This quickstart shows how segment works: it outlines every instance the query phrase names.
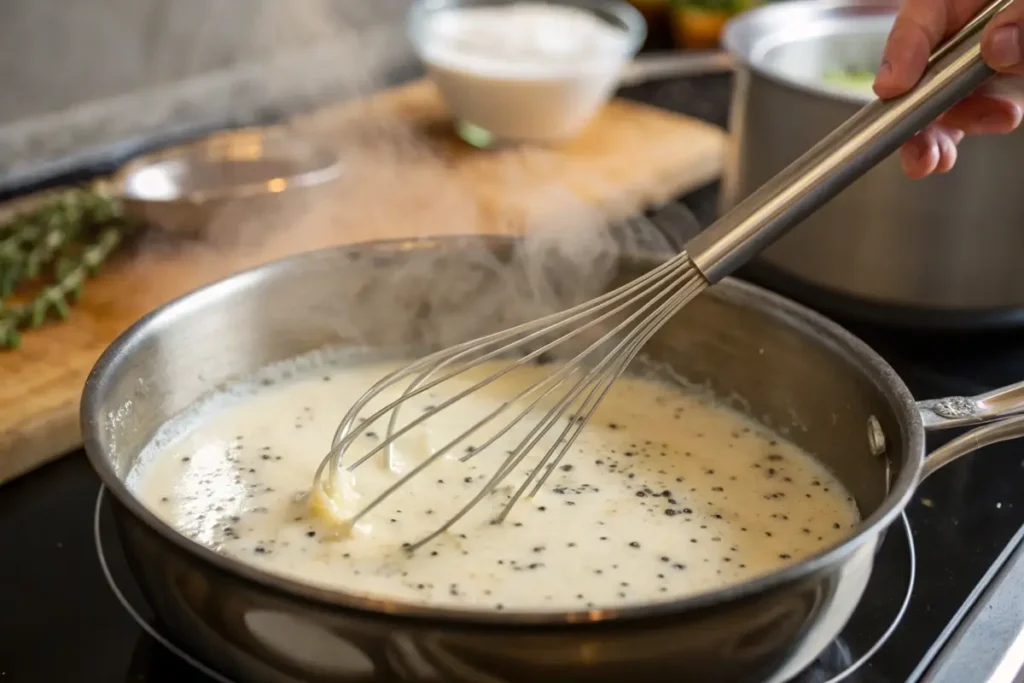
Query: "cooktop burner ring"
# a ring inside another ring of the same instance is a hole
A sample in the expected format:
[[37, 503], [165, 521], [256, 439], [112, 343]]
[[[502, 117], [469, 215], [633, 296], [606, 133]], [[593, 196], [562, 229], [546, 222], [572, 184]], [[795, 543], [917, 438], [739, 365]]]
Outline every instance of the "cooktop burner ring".
[[[917, 560], [912, 529], [905, 511], [900, 516], [907, 546], [908, 569], [906, 587], [896, 613], [884, 630], [858, 658], [854, 659], [845, 635], [851, 624], [822, 652], [814, 664], [795, 678], [789, 683], [840, 683], [847, 680], [865, 665], [891, 637], [901, 622], [910, 604], [916, 577]], [[101, 485], [98, 492], [94, 512], [93, 528], [95, 548], [101, 571], [115, 599], [150, 639], [170, 653], [216, 683], [237, 683], [188, 653], [161, 633], [136, 607], [121, 588], [108, 561], [103, 539], [102, 516], [105, 488]], [[857, 612], [865, 607], [863, 596], [851, 619], [851, 623], [856, 619]], [[834, 661], [837, 657], [844, 663], [837, 665]], [[872, 579], [879, 574], [873, 571]], [[886, 545], [883, 539], [882, 548]]]
[[812, 665], [788, 683], [840, 683], [848, 680], [870, 661], [894, 634], [908, 610], [913, 594], [917, 570], [917, 557], [913, 533], [905, 510], [900, 515], [906, 544], [906, 587], [899, 599], [899, 604], [891, 620], [884, 624], [883, 632], [871, 639], [861, 655], [855, 659], [850, 643], [850, 632], [858, 627], [856, 623], [858, 614], [866, 610], [873, 610], [874, 606], [868, 604], [865, 596], [869, 595], [873, 584], [889, 577], [878, 570], [881, 563], [877, 561], [886, 550], [893, 551], [892, 547], [887, 548], [888, 532], [882, 542], [869, 583], [851, 619], [844, 628], [840, 636], [833, 640]]
[[138, 610], [120, 587], [109, 564], [104, 548], [102, 528], [102, 516], [105, 488], [101, 483], [97, 496], [94, 513], [93, 530], [95, 547], [102, 574], [115, 598], [136, 624], [154, 641], [204, 675], [217, 683], [237, 683], [213, 669], [185, 651], [159, 632]]

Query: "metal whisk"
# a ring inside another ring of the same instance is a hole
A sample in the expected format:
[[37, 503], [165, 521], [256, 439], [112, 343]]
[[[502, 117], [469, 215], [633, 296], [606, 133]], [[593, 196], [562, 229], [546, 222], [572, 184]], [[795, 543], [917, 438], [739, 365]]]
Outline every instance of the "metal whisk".
[[[461, 458], [474, 458], [546, 402], [554, 401], [512, 451], [508, 451], [484, 486], [466, 505], [429, 535], [404, 547], [412, 552], [450, 528], [500, 485], [556, 425], [563, 425], [557, 437], [504, 506], [494, 521], [503, 521], [523, 495], [534, 496], [562, 460], [610, 388], [649, 339], [678, 311], [707, 287], [725, 277], [890, 154], [915, 133], [993, 75], [980, 56], [980, 31], [990, 18], [1010, 4], [1010, 0], [997, 0], [983, 9], [974, 19], [933, 54], [926, 74], [912, 91], [896, 100], [872, 102], [783, 171], [687, 244], [686, 251], [624, 286], [568, 310], [432, 354], [382, 379], [357, 401], [338, 426], [330, 452], [317, 470], [313, 489], [329, 497], [335, 493], [338, 472], [344, 467], [352, 471], [380, 452], [390, 467], [395, 440], [501, 377], [562, 348], [589, 331], [598, 336], [542, 380], [510, 398], [426, 458], [347, 520], [354, 524], [440, 458], [516, 405], [523, 406], [485, 442]], [[404, 402], [485, 362], [507, 358], [501, 368], [398, 428], [398, 417]], [[386, 437], [371, 450], [347, 464], [343, 459], [360, 432], [355, 429], [361, 411], [383, 392], [405, 380], [410, 382], [399, 397], [366, 418], [368, 423], [389, 415]]]

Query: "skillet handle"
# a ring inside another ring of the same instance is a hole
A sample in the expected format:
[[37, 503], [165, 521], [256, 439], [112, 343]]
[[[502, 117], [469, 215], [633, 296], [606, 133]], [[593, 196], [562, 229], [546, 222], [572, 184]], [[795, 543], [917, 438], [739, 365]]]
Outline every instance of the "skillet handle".
[[987, 446], [1021, 437], [1024, 437], [1024, 415], [1016, 415], [971, 430], [945, 444], [925, 458], [920, 477], [922, 481], [939, 469], [963, 456]]
[[967, 454], [989, 445], [1024, 436], [1024, 381], [971, 397], [958, 396], [922, 401], [917, 404], [925, 429], [929, 431], [983, 423], [991, 423], [967, 432], [945, 444], [926, 458], [921, 473], [922, 480], [947, 464]]
[[935, 430], [983, 423], [1024, 412], [1024, 382], [1020, 382], [972, 397], [957, 396], [921, 401], [917, 404], [925, 429], [930, 431]]

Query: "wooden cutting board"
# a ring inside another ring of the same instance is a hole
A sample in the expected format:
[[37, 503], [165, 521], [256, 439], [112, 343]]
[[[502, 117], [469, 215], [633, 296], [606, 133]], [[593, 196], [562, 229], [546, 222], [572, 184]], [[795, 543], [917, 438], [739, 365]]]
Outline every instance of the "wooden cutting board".
[[[443, 106], [431, 84], [420, 81], [360, 101], [320, 111], [290, 125], [337, 148], [345, 167], [340, 180], [289, 200], [285, 193], [275, 210], [256, 213], [243, 203], [226, 209], [209, 229], [213, 240], [171, 244], [157, 232], [142, 237], [142, 245], [123, 256], [89, 284], [70, 321], [27, 333], [19, 351], [0, 351], [0, 484], [80, 446], [77, 409], [85, 378], [104, 348], [141, 315], [181, 294], [236, 271], [290, 254], [342, 243], [443, 234], [519, 233], [539, 227], [600, 225], [672, 199], [716, 179], [722, 167], [725, 132], [700, 121], [617, 99], [609, 104], [578, 139], [557, 149], [513, 148], [494, 151], [475, 150], [454, 138]], [[6, 211], [25, 207], [31, 198]]]

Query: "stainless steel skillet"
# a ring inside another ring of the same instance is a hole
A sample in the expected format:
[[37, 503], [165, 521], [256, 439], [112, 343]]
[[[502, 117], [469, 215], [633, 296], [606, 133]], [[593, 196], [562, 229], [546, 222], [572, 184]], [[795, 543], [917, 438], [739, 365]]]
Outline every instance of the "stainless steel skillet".
[[[992, 420], [1024, 410], [1024, 386], [1019, 384], [987, 397], [917, 403], [890, 367], [868, 347], [832, 322], [779, 296], [727, 278], [673, 319], [648, 346], [648, 355], [724, 396], [740, 396], [749, 414], [781, 430], [833, 470], [855, 497], [866, 520], [846, 541], [784, 571], [688, 599], [600, 612], [548, 614], [438, 610], [325, 591], [260, 572], [190, 541], [159, 521], [124, 484], [143, 446], [163, 423], [218, 385], [274, 362], [327, 346], [356, 346], [390, 354], [410, 347], [443, 346], [573, 303], [650, 269], [657, 260], [634, 254], [585, 259], [513, 239], [450, 238], [373, 244], [315, 252], [274, 263], [196, 291], [148, 315], [118, 339], [97, 364], [85, 387], [81, 424], [90, 461], [113, 496], [119, 534], [134, 573], [163, 624], [180, 643], [240, 681], [417, 681], [393, 661], [397, 647], [417, 651], [440, 681], [688, 681], [694, 683], [780, 683], [807, 665], [842, 628], [862, 595], [881, 536], [906, 505], [921, 479], [951, 460], [984, 445], [1024, 434], [1024, 416], [1015, 416], [975, 430], [925, 458], [925, 430]], [[301, 643], [324, 642], [313, 658]], [[595, 261], [608, 278], [593, 277]]]

